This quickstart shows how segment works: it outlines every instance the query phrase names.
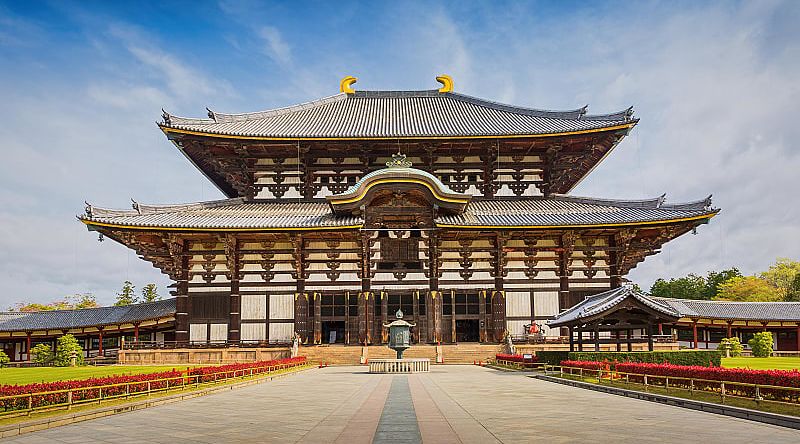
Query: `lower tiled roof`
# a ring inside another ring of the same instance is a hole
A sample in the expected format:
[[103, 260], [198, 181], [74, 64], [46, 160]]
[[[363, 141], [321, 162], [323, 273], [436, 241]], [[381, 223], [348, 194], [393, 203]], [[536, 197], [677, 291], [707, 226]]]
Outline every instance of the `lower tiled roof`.
[[588, 297], [568, 310], [561, 313], [553, 320], [548, 323], [551, 327], [556, 327], [564, 325], [568, 325], [583, 319], [588, 319], [611, 309], [629, 297], [635, 299], [654, 310], [674, 319], [680, 317], [679, 311], [670, 305], [637, 291], [631, 286], [626, 285], [621, 287], [616, 288], [594, 295]]
[[0, 316], [0, 332], [68, 329], [109, 325], [138, 322], [174, 316], [176, 309], [176, 301], [174, 297], [164, 300], [126, 306], [117, 306], [69, 310], [60, 310], [25, 313], [5, 313]]
[[729, 320], [780, 321], [800, 321], [800, 302], [740, 302], [718, 301], [676, 299], [666, 298], [652, 298], [668, 304], [680, 312], [682, 317], [691, 318], [699, 318]]
[[[609, 200], [557, 195], [549, 198], [533, 197], [472, 201], [462, 214], [443, 215], [436, 219], [437, 225], [472, 227], [488, 226], [507, 227], [527, 226], [558, 227], [669, 222], [684, 219], [711, 217], [719, 211], [711, 208], [709, 199], [686, 204], [668, 205], [663, 203], [663, 198], [631, 201]], [[194, 204], [160, 206], [136, 204], [134, 210], [110, 210], [88, 206], [86, 214], [78, 217], [88, 225], [109, 225], [118, 227], [192, 229], [282, 229], [358, 227], [364, 223], [361, 216], [335, 216], [327, 203], [316, 201], [295, 202], [285, 201], [256, 201], [246, 202], [240, 198]]]

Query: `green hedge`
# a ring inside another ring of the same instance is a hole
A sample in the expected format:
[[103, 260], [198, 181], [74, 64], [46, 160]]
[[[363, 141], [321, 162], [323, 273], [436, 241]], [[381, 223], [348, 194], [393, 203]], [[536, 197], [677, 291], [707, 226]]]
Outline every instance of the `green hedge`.
[[709, 366], [709, 364], [716, 366], [721, 366], [721, 352], [714, 350], [680, 350], [682, 351], [624, 352], [568, 352], [566, 359], [580, 361], [606, 361], [629, 362], [660, 363], [668, 363], [676, 365], [684, 365]]
[[561, 361], [569, 359], [569, 351], [536, 351], [535, 353], [537, 357], [539, 362], [543, 362], [552, 365], [560, 365]]

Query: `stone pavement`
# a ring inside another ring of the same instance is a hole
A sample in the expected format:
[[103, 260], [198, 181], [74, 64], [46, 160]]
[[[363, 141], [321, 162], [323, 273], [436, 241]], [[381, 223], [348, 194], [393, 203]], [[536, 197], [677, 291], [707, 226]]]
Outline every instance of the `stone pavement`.
[[461, 443], [598, 442], [654, 442], [753, 443], [800, 443], [800, 431], [632, 399], [535, 380], [518, 373], [509, 373], [473, 366], [433, 366], [430, 373], [405, 376], [369, 375], [364, 367], [334, 367], [311, 370], [270, 382], [185, 401], [24, 435], [7, 440], [14, 443], [165, 443], [292, 442], [353, 444], [383, 442], [388, 432], [398, 433], [395, 442]]

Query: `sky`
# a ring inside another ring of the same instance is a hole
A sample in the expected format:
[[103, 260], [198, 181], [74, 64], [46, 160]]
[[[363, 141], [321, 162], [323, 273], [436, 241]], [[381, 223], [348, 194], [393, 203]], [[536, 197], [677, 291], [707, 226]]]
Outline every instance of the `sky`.
[[647, 289], [655, 279], [736, 267], [748, 275], [764, 270], [778, 257], [800, 258], [800, 185], [800, 126], [796, 123], [800, 98], [800, 1], [655, 2], [463, 2], [256, 2], [242, 1], [198, 2], [0, 1], [0, 154], [0, 310], [22, 302], [50, 302], [71, 294], [92, 292], [102, 304], [110, 304], [126, 279], [140, 288], [153, 281], [165, 297], [170, 280], [129, 250], [113, 241], [101, 242], [76, 219], [86, 201], [102, 207], [129, 208], [131, 197], [143, 203], [182, 203], [220, 198], [222, 194], [173, 147], [156, 127], [162, 108], [175, 115], [205, 117], [205, 108], [235, 113], [285, 106], [335, 94], [341, 77], [355, 75], [360, 89], [435, 89], [438, 74], [451, 74], [457, 92], [516, 105], [550, 109], [572, 109], [588, 104], [591, 113], [613, 112], [633, 105], [640, 124], [571, 194], [611, 198], [646, 198], [667, 193], [668, 202], [702, 199], [710, 194], [721, 213], [705, 226], [670, 243], [635, 268], [628, 277]]

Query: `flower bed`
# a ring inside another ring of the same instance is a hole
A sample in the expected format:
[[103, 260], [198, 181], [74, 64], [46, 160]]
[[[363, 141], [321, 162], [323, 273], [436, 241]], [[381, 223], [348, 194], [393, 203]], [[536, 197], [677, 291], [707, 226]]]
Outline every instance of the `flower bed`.
[[[606, 377], [623, 378], [619, 373], [631, 373], [626, 377], [630, 382], [643, 383], [645, 374], [648, 378], [648, 383], [660, 385], [665, 385], [668, 377], [670, 387], [710, 391], [721, 393], [722, 389], [720, 382], [725, 382], [725, 391], [727, 395], [755, 398], [757, 395], [765, 399], [781, 401], [800, 402], [800, 391], [763, 387], [759, 387], [757, 393], [755, 385], [800, 388], [800, 371], [770, 370], [753, 370], [747, 369], [647, 363], [622, 362], [576, 361], [565, 360], [560, 363], [564, 367], [571, 367], [589, 370], [603, 370]], [[750, 384], [754, 385], [741, 385], [735, 383]]]
[[[252, 374], [264, 373], [277, 366], [296, 366], [306, 362], [305, 357], [218, 366], [199, 367], [182, 371], [175, 370], [164, 372], [129, 375], [115, 375], [106, 377], [16, 385], [0, 385], [0, 398], [18, 395], [34, 395], [0, 400], [0, 405], [5, 411], [44, 407], [68, 403], [70, 399], [70, 390], [72, 403], [90, 400], [95, 400], [133, 393], [159, 390], [188, 383], [205, 382]], [[252, 372], [243, 372], [252, 368]]]
[[533, 363], [537, 362], [537, 357], [533, 356], [527, 359], [522, 355], [514, 354], [496, 354], [496, 361], [505, 361], [519, 363]]

